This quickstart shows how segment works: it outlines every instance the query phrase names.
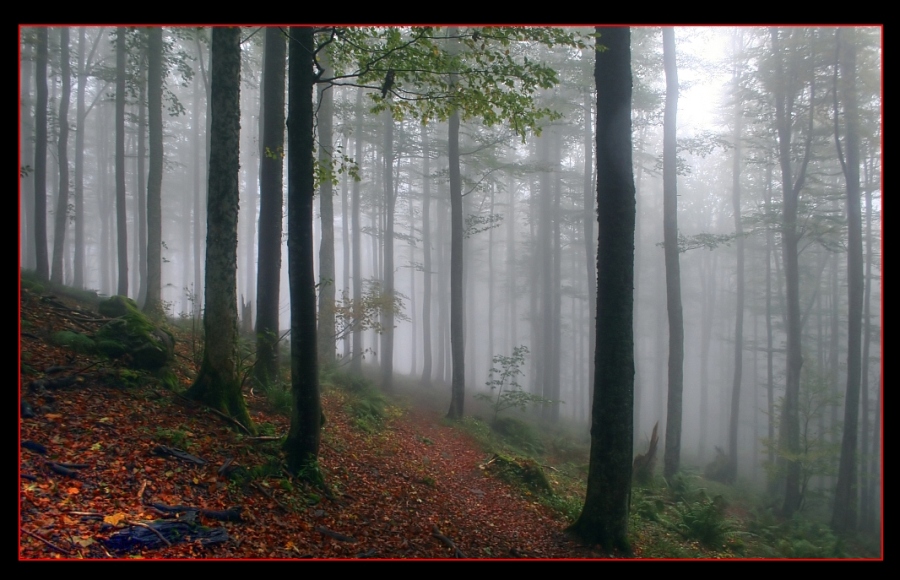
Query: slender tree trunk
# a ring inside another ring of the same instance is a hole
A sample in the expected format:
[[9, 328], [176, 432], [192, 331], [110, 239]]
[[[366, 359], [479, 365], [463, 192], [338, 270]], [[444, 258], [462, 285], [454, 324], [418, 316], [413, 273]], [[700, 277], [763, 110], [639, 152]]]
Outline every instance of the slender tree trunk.
[[50, 276], [47, 236], [47, 200], [46, 185], [47, 155], [47, 118], [48, 96], [47, 71], [48, 55], [48, 30], [45, 26], [37, 29], [37, 41], [35, 75], [36, 82], [34, 172], [35, 201], [34, 206], [34, 225], [36, 268], [38, 279], [49, 280]]
[[21, 48], [20, 77], [20, 118], [21, 122], [20, 139], [20, 155], [19, 160], [20, 166], [31, 166], [31, 171], [26, 175], [20, 176], [22, 208], [23, 212], [20, 217], [20, 256], [22, 268], [31, 269], [35, 268], [35, 254], [34, 237], [35, 215], [34, 207], [35, 197], [34, 167], [35, 155], [34, 148], [35, 126], [34, 111], [32, 99], [32, 84], [34, 64], [34, 47], [29, 43], [25, 43]]
[[[801, 332], [799, 292], [799, 265], [798, 200], [805, 178], [812, 136], [815, 89], [815, 69], [811, 68], [809, 128], [806, 137], [804, 158], [795, 181], [791, 161], [791, 126], [790, 109], [794, 103], [788, 102], [782, 49], [778, 29], [771, 27], [772, 46], [776, 59], [776, 80], [774, 94], [780, 163], [781, 167], [783, 195], [782, 250], [784, 260], [787, 346], [787, 374], [779, 444], [788, 457], [796, 457], [800, 451], [799, 401], [800, 373], [803, 362], [801, 342]], [[798, 460], [783, 459], [786, 468], [785, 491], [782, 514], [788, 518], [801, 507], [801, 465]], [[792, 65], [790, 74], [799, 74]]]
[[432, 278], [433, 274], [432, 255], [431, 222], [430, 215], [431, 197], [430, 154], [428, 130], [427, 125], [422, 125], [421, 131], [423, 162], [423, 204], [422, 208], [423, 220], [423, 267], [424, 273], [422, 306], [423, 348], [423, 366], [421, 382], [424, 386], [431, 386], [432, 364], [431, 321], [432, 299]]
[[162, 221], [162, 206], [161, 201], [163, 170], [163, 132], [162, 109], [163, 63], [163, 40], [161, 27], [148, 28], [148, 91], [149, 169], [147, 181], [147, 237], [146, 296], [144, 312], [155, 313], [161, 311]]
[[668, 390], [664, 473], [668, 479], [677, 472], [680, 464], [683, 378], [684, 339], [680, 276], [679, 255], [677, 239], [677, 223], [676, 122], [678, 83], [675, 52], [674, 29], [666, 26], [663, 30], [663, 38], [666, 81], [666, 101], [664, 117], [664, 167], [663, 171], [664, 193], [664, 246], [666, 273], [667, 305], [669, 333]]
[[394, 286], [394, 213], [396, 202], [396, 193], [394, 189], [393, 168], [394, 158], [393, 117], [389, 109], [383, 113], [384, 120], [383, 165], [384, 204], [385, 212], [384, 219], [385, 227], [383, 239], [383, 290], [388, 307], [382, 310], [381, 361], [382, 388], [388, 391], [392, 391], [393, 369], [394, 322], [393, 302]]
[[68, 148], [68, 136], [69, 130], [68, 113], [71, 90], [71, 78], [69, 58], [69, 28], [64, 26], [60, 28], [60, 53], [62, 88], [59, 105], [59, 130], [57, 154], [59, 169], [59, 184], [55, 217], [53, 248], [53, 259], [51, 273], [51, 281], [57, 284], [63, 284], [63, 255], [65, 246], [66, 224], [68, 220], [69, 181]]
[[[465, 349], [463, 288], [463, 242], [464, 232], [459, 149], [459, 130], [460, 120], [458, 111], [454, 110], [450, 115], [448, 134], [449, 173], [450, 191], [451, 221], [450, 298], [450, 327], [452, 362], [451, 404], [447, 416], [451, 419], [460, 420], [464, 413], [465, 377]], [[449, 27], [447, 33], [450, 38], [458, 35], [458, 27]], [[450, 87], [457, 83], [457, 73], [450, 73]], [[454, 53], [458, 41], [450, 40], [450, 52]]]
[[[839, 532], [848, 532], [857, 529], [857, 494], [858, 476], [857, 447], [860, 387], [862, 368], [861, 342], [864, 287], [862, 229], [859, 174], [859, 141], [856, 87], [856, 48], [853, 28], [839, 29], [835, 32], [839, 55], [841, 83], [840, 89], [845, 115], [845, 136], [846, 161], [841, 151], [841, 143], [838, 133], [837, 104], [838, 96], [835, 92], [835, 138], [846, 182], [848, 233], [847, 269], [848, 273], [848, 300], [849, 304], [848, 325], [847, 383], [844, 410], [844, 424], [832, 522], [832, 528]], [[842, 38], [842, 32], [847, 35], [846, 39]]]
[[126, 49], [125, 38], [126, 31], [125, 27], [118, 27], [116, 35], [116, 147], [115, 155], [116, 163], [116, 210], [118, 273], [117, 295], [127, 296], [128, 290], [127, 226], [126, 206], [125, 143], [125, 74]]
[[310, 467], [314, 468], [318, 456], [321, 433], [320, 428], [322, 414], [319, 387], [316, 330], [316, 302], [314, 265], [313, 218], [314, 173], [313, 168], [313, 79], [314, 30], [308, 27], [291, 27], [290, 31], [289, 50], [288, 159], [288, 259], [291, 300], [291, 369], [293, 406], [290, 429], [285, 445], [289, 470], [295, 474]]
[[263, 103], [262, 153], [260, 159], [260, 215], [257, 275], [257, 311], [256, 328], [257, 364], [254, 370], [256, 382], [267, 386], [277, 381], [279, 373], [279, 308], [281, 261], [283, 194], [283, 161], [285, 121], [284, 109], [286, 44], [283, 29], [271, 27], [266, 29], [263, 80]]
[[[362, 297], [361, 252], [360, 187], [359, 181], [354, 180], [351, 190], [352, 269], [353, 285], [353, 304], [356, 309], [360, 308]], [[352, 350], [351, 371], [360, 375], [363, 356], [363, 333], [358, 316], [354, 315], [352, 322], [353, 326], [352, 337]], [[362, 100], [363, 88], [358, 88], [355, 107], [356, 122], [355, 135], [355, 158], [358, 162], [362, 162], [363, 146], [363, 113]]]
[[[335, 362], [335, 265], [333, 189], [333, 185], [330, 178], [321, 180], [319, 189], [320, 193], [321, 242], [319, 250], [318, 349], [320, 364], [325, 367]], [[318, 90], [318, 110], [316, 115], [319, 141], [318, 157], [319, 165], [330, 168], [332, 160], [333, 140], [334, 90], [326, 84], [321, 84]], [[323, 79], [331, 78], [332, 74], [326, 49], [317, 56], [322, 68], [321, 74]]]
[[[744, 242], [741, 215], [741, 174], [742, 102], [740, 94], [740, 75], [736, 66], [733, 77], [735, 106], [734, 115], [735, 126], [732, 177], [732, 201], [735, 228], [737, 260], [736, 269], [736, 311], [735, 326], [734, 371], [731, 396], [731, 413], [729, 425], [728, 468], [727, 481], [734, 481], [738, 471], [738, 431], [741, 385], [743, 366], [743, 326], [744, 304]], [[738, 41], [742, 43], [742, 35]]]
[[[595, 210], [596, 200], [594, 193], [593, 168], [593, 143], [591, 105], [591, 91], [585, 89], [583, 106], [584, 126], [584, 137], [583, 206], [582, 221], [585, 257], [585, 271], [587, 275], [588, 293], [587, 297], [589, 321], [596, 322], [596, 287], [597, 283], [596, 272], [595, 251], [597, 242], [593, 226], [596, 214]], [[590, 331], [589, 338], [588, 352], [592, 354], [595, 350], [596, 335]], [[593, 364], [588, 364], [588, 385], [593, 385], [595, 369]], [[588, 389], [589, 393], [589, 400], [592, 405], [593, 389]], [[637, 284], [637, 276], [634, 283]]]
[[[84, 182], [85, 104], [85, 94], [87, 75], [85, 64], [85, 27], [79, 27], [78, 66], [77, 70], [78, 82], [76, 92], [76, 116], [74, 206], [75, 211], [74, 262], [74, 287], [80, 289], [85, 287], [84, 271], [85, 267], [85, 248], [84, 235], [85, 223], [84, 200]], [[102, 34], [102, 30], [98, 35], [97, 40]], [[96, 42], [92, 51], [97, 47]]]

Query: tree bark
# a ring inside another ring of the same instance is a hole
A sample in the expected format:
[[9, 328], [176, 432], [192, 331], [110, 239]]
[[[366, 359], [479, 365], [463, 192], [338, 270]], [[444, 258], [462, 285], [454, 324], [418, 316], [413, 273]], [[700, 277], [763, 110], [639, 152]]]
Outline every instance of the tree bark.
[[428, 129], [427, 125], [422, 125], [421, 131], [423, 162], [423, 204], [422, 208], [423, 264], [424, 275], [422, 309], [423, 355], [423, 368], [421, 378], [422, 386], [431, 386], [432, 363], [431, 321], [432, 299], [432, 250], [430, 208], [431, 204], [430, 177], [430, 155]]
[[[463, 286], [463, 244], [464, 232], [459, 149], [459, 132], [460, 120], [458, 110], [453, 110], [449, 119], [448, 142], [450, 199], [451, 211], [450, 307], [450, 326], [452, 369], [451, 400], [448, 418], [457, 420], [462, 418], [464, 413], [465, 377], [465, 348]], [[458, 35], [458, 27], [449, 27], [447, 33], [450, 38]], [[450, 86], [456, 85], [457, 74], [450, 73]], [[450, 50], [453, 54], [457, 40], [450, 40]]]
[[[738, 431], [741, 385], [743, 365], [744, 272], [744, 241], [741, 217], [741, 173], [742, 105], [739, 68], [736, 63], [733, 75], [734, 89], [734, 120], [735, 126], [732, 177], [732, 204], [734, 216], [736, 252], [736, 301], [734, 363], [734, 372], [732, 384], [729, 432], [727, 481], [734, 481], [737, 475]], [[744, 41], [741, 35], [739, 42]]]
[[597, 45], [607, 49], [595, 53], [595, 79], [597, 90], [597, 129], [596, 133], [599, 236], [597, 270], [598, 274], [594, 396], [592, 410], [590, 462], [585, 503], [581, 515], [569, 530], [583, 540], [628, 553], [632, 552], [626, 537], [631, 486], [634, 367], [633, 310], [635, 192], [632, 168], [631, 115], [632, 76], [631, 72], [630, 29], [626, 27], [598, 28]]
[[289, 470], [295, 475], [308, 468], [315, 469], [320, 443], [321, 405], [319, 388], [316, 328], [316, 300], [314, 264], [313, 219], [314, 174], [313, 151], [313, 83], [314, 29], [307, 27], [291, 27], [289, 34], [288, 140], [288, 259], [291, 305], [291, 368], [293, 405], [290, 428], [285, 445]]
[[205, 338], [203, 361], [197, 377], [186, 395], [230, 415], [250, 430], [254, 430], [242, 393], [237, 348], [237, 246], [239, 191], [240, 93], [240, 68], [241, 62], [240, 29], [236, 27], [217, 27], [213, 29], [210, 60], [211, 78], [211, 145], [208, 178], [208, 201], [204, 328]]
[[57, 155], [59, 170], [59, 184], [54, 225], [53, 256], [51, 275], [51, 281], [57, 284], [63, 284], [63, 255], [65, 246], [66, 228], [68, 217], [69, 186], [68, 141], [69, 126], [68, 121], [68, 114], [71, 91], [71, 79], [69, 57], [69, 28], [63, 25], [60, 29], [60, 71], [62, 83], [62, 93], [60, 97], [58, 122], [59, 128]]
[[394, 213], [396, 201], [396, 194], [394, 190], [393, 169], [394, 159], [393, 118], [389, 108], [383, 113], [384, 131], [383, 154], [383, 171], [384, 203], [385, 213], [384, 217], [385, 229], [383, 239], [383, 290], [387, 308], [383, 309], [381, 316], [382, 329], [380, 354], [381, 362], [382, 388], [387, 391], [392, 391], [394, 331], [394, 312], [392, 307], [394, 292]]
[[36, 265], [36, 272], [39, 279], [50, 280], [47, 237], [46, 159], [47, 155], [47, 118], [48, 96], [47, 74], [48, 52], [48, 28], [40, 27], [37, 32], [37, 42], [35, 71], [36, 89], [35, 118], [34, 175], [35, 198], [34, 205], [34, 226]]
[[[334, 229], [333, 186], [330, 179], [322, 179], [319, 189], [320, 216], [321, 222], [321, 241], [319, 252], [318, 348], [319, 358], [322, 366], [332, 365], [335, 360], [335, 264]], [[318, 154], [319, 164], [329, 169], [331, 168], [333, 148], [334, 89], [327, 85], [320, 85], [318, 91], [318, 110], [316, 115], [319, 141]], [[332, 74], [326, 50], [319, 53], [319, 62], [322, 67], [321, 75], [323, 79], [331, 78]]]
[[666, 101], [664, 115], [664, 158], [663, 177], [664, 199], [664, 242], [667, 306], [669, 333], [668, 386], [664, 476], [669, 478], [678, 471], [680, 464], [682, 413], [684, 338], [677, 225], [676, 119], [678, 95], [678, 83], [675, 50], [674, 29], [666, 26], [663, 30], [664, 60], [666, 80]]
[[128, 289], [127, 227], [126, 205], [125, 136], [125, 93], [126, 31], [125, 27], [118, 27], [116, 34], [116, 118], [115, 122], [116, 128], [115, 158], [116, 172], [116, 212], [118, 283], [117, 288], [117, 294], [127, 297]]
[[[847, 259], [849, 312], [848, 326], [847, 380], [844, 407], [844, 418], [840, 460], [835, 493], [832, 527], [835, 531], [843, 533], [855, 530], [857, 526], [857, 498], [858, 474], [857, 449], [860, 385], [862, 369], [861, 342], [864, 286], [862, 228], [859, 174], [859, 143], [858, 112], [856, 90], [856, 48], [853, 28], [845, 30], [838, 28], [836, 34], [841, 82], [840, 94], [844, 109], [846, 161], [841, 153], [841, 143], [838, 133], [837, 103], [838, 97], [835, 92], [835, 139], [846, 183], [846, 192], [848, 235]], [[842, 38], [842, 31], [848, 38]]]
[[257, 285], [257, 312], [256, 329], [257, 363], [254, 371], [257, 384], [270, 385], [277, 381], [279, 373], [279, 307], [281, 260], [283, 196], [283, 161], [285, 122], [284, 106], [286, 45], [283, 29], [270, 27], [266, 29], [263, 80], [264, 113], [260, 165], [260, 201]]
[[148, 28], [148, 73], [147, 84], [149, 148], [149, 162], [147, 184], [147, 238], [146, 297], [143, 310], [149, 313], [161, 313], [162, 221], [162, 208], [161, 201], [163, 170], [163, 133], [162, 110], [163, 66], [163, 40], [161, 27]]

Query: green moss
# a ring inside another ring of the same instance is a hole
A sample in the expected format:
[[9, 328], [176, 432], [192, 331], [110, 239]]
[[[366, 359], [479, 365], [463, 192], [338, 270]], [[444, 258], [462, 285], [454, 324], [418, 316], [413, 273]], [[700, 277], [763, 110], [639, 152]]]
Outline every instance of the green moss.
[[87, 336], [76, 332], [66, 331], [59, 331], [54, 334], [52, 338], [53, 342], [58, 345], [63, 346], [79, 353], [87, 353], [94, 352], [96, 346], [93, 340]]

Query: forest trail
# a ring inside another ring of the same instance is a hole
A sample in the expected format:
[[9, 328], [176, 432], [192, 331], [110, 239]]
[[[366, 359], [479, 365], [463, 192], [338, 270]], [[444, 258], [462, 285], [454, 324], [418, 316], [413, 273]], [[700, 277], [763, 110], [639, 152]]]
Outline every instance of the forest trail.
[[[243, 436], [219, 416], [132, 371], [53, 345], [49, 337], [59, 330], [86, 331], [99, 316], [65, 297], [50, 297], [22, 289], [22, 397], [35, 416], [20, 419], [20, 558], [413, 558], [599, 558], [602, 554], [575, 544], [562, 535], [567, 522], [522, 491], [489, 475], [491, 454], [483, 452], [469, 435], [443, 420], [437, 411], [390, 405], [378, 429], [362, 428], [350, 412], [352, 395], [336, 387], [323, 389], [323, 405], [326, 418], [319, 462], [332, 496], [289, 477], [283, 470], [279, 442]], [[167, 505], [197, 508], [186, 513], [200, 523], [185, 524], [184, 542], [164, 540], [154, 521], [176, 516], [163, 510]], [[281, 436], [288, 430], [288, 419], [271, 411], [263, 398], [249, 394], [251, 414], [257, 426]], [[177, 343], [179, 380], [186, 387], [190, 345], [182, 339]], [[141, 536], [145, 543], [121, 552], [114, 549], [116, 538]], [[168, 453], [175, 448], [188, 453], [180, 457]]]

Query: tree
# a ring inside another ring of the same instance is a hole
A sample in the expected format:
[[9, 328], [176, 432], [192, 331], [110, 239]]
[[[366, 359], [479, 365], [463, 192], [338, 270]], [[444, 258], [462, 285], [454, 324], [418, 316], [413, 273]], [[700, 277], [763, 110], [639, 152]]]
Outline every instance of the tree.
[[629, 553], [630, 549], [626, 536], [632, 473], [634, 364], [633, 311], [635, 191], [632, 167], [631, 114], [632, 77], [631, 68], [630, 29], [626, 27], [598, 27], [594, 74], [597, 91], [597, 121], [596, 139], [598, 222], [599, 234], [597, 266], [598, 275], [594, 394], [591, 412], [591, 448], [586, 497], [582, 513], [568, 531], [585, 541]]
[[[859, 165], [860, 161], [859, 144], [859, 126], [856, 86], [856, 39], [852, 27], [843, 32], [840, 28], [835, 31], [838, 59], [836, 63], [834, 95], [835, 111], [835, 140], [839, 158], [846, 182], [846, 194], [848, 235], [847, 260], [849, 314], [848, 325], [847, 378], [840, 462], [835, 492], [832, 526], [837, 532], [847, 532], [857, 529], [857, 498], [858, 468], [856, 455], [861, 375], [862, 371], [861, 341], [864, 285]], [[838, 68], [841, 80], [840, 91], [845, 117], [845, 139], [843, 148], [839, 135], [838, 110]], [[846, 158], [842, 149], [846, 148]], [[842, 32], [848, 37], [844, 40]]]
[[49, 280], [50, 274], [47, 243], [46, 159], [47, 153], [47, 112], [48, 100], [47, 77], [48, 45], [48, 31], [47, 27], [40, 27], [37, 32], [36, 64], [35, 68], [36, 90], [35, 117], [34, 178], [35, 199], [34, 208], [34, 228], [37, 274], [40, 279]]
[[125, 155], [125, 129], [126, 49], [126, 27], [116, 27], [116, 80], [115, 115], [116, 140], [115, 144], [116, 202], [116, 210], [118, 275], [117, 294], [125, 296], [128, 292], [127, 233]]
[[[797, 221], [799, 194], [805, 181], [810, 155], [814, 121], [815, 67], [811, 57], [806, 57], [794, 43], [802, 31], [794, 30], [789, 36], [790, 46], [783, 48], [781, 31], [773, 26], [770, 30], [775, 73], [771, 88], [775, 104], [778, 156], [782, 177], [783, 211], [781, 229], [783, 261], [784, 265], [787, 348], [787, 371], [784, 401], [779, 437], [784, 456], [788, 457], [785, 481], [785, 494], [782, 510], [784, 516], [789, 517], [800, 508], [802, 497], [800, 486], [801, 472], [800, 462], [789, 458], [797, 456], [800, 450], [799, 398], [801, 369], [803, 362], [801, 346], [801, 323], [799, 289], [799, 234]], [[800, 165], [795, 174], [792, 164], [792, 138], [794, 130], [794, 108], [798, 96], [806, 84], [802, 77], [806, 69], [810, 73], [808, 126]]]
[[289, 32], [288, 129], [288, 262], [290, 283], [292, 412], [290, 430], [284, 445], [287, 456], [288, 469], [295, 474], [314, 467], [317, 461], [320, 441], [321, 407], [318, 372], [315, 280], [313, 260], [314, 249], [312, 231], [314, 182], [313, 141], [313, 121], [314, 117], [312, 95], [315, 78], [313, 70], [315, 54], [315, 30], [308, 27], [292, 27]]
[[[320, 361], [323, 366], [335, 363], [335, 262], [334, 241], [333, 174], [332, 170], [333, 140], [334, 91], [331, 86], [320, 84], [318, 91], [318, 108], [317, 117], [318, 139], [318, 161], [324, 177], [319, 182], [319, 195], [321, 226], [321, 240], [319, 256], [318, 348]], [[327, 51], [322, 51], [321, 63], [323, 76], [332, 76], [328, 62]]]
[[163, 162], [162, 94], [163, 86], [163, 47], [162, 28], [152, 27], [147, 30], [148, 51], [147, 84], [149, 145], [149, 169], [147, 181], [147, 257], [146, 296], [143, 308], [145, 312], [154, 313], [161, 309], [162, 217], [161, 194], [162, 190]]
[[[744, 242], [741, 215], [741, 166], [743, 111], [740, 90], [741, 75], [738, 61], [739, 55], [735, 54], [735, 60], [733, 72], [734, 92], [734, 142], [732, 180], [732, 205], [734, 214], [737, 260], [736, 269], [736, 301], [734, 369], [731, 398], [731, 412], [729, 426], [728, 463], [726, 477], [727, 481], [733, 481], [737, 474], [738, 429], [743, 357], [744, 274]], [[732, 40], [739, 44], [743, 44], [743, 33], [738, 31], [738, 37]]]
[[59, 184], [54, 229], [53, 255], [51, 273], [51, 281], [57, 284], [63, 284], [63, 257], [65, 245], [65, 235], [68, 216], [69, 186], [68, 141], [69, 126], [68, 121], [68, 113], [71, 90], [71, 80], [69, 56], [69, 28], [63, 25], [60, 29], [60, 71], [62, 83], [62, 93], [59, 104], [59, 129], [57, 154], [59, 169]]
[[283, 153], [285, 122], [285, 68], [286, 46], [283, 29], [270, 27], [266, 29], [263, 78], [263, 111], [262, 154], [260, 158], [260, 197], [256, 334], [257, 362], [254, 368], [255, 380], [260, 384], [270, 384], [278, 378], [278, 359], [279, 307], [283, 197]]
[[196, 379], [186, 394], [190, 397], [229, 414], [249, 430], [254, 429], [242, 395], [237, 353], [237, 307], [236, 282], [240, 114], [240, 68], [241, 62], [240, 29], [235, 27], [217, 27], [213, 29], [210, 62], [211, 84], [211, 115], [210, 156], [208, 176], [208, 196], [204, 326], [205, 340], [202, 364]]
[[677, 219], [677, 166], [676, 119], [678, 96], [678, 82], [675, 51], [674, 28], [666, 27], [663, 31], [664, 61], [666, 81], [666, 96], [664, 118], [664, 158], [663, 177], [664, 199], [664, 243], [667, 305], [669, 334], [668, 389], [664, 473], [665, 477], [671, 478], [679, 469], [681, 444], [684, 342], [683, 315], [682, 311]]

